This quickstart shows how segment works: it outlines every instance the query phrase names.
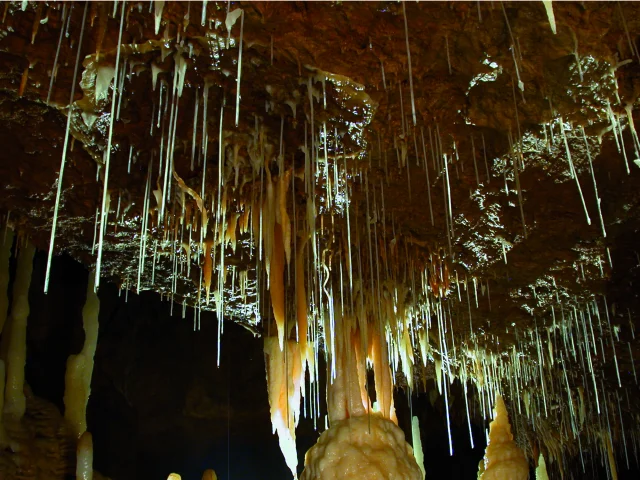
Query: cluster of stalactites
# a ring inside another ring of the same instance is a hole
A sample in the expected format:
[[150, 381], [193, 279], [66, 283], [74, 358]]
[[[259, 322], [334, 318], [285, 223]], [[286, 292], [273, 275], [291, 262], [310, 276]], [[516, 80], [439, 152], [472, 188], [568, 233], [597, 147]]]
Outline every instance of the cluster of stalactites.
[[[393, 398], [393, 379], [389, 361], [389, 352], [386, 335], [377, 323], [369, 323], [367, 317], [357, 319], [352, 316], [334, 316], [326, 315], [324, 327], [327, 361], [331, 371], [327, 384], [328, 417], [330, 425], [350, 418], [373, 415], [397, 424]], [[298, 309], [297, 340], [289, 339], [288, 331], [281, 350], [279, 337], [265, 337], [264, 344], [268, 390], [273, 431], [278, 434], [279, 442], [287, 464], [295, 477], [297, 466], [297, 454], [295, 442], [295, 429], [299, 421], [301, 401], [305, 393], [305, 362], [308, 366], [310, 383], [314, 381], [314, 353], [313, 344], [308, 338], [305, 304], [304, 288], [299, 298]], [[377, 402], [373, 406], [367, 392], [367, 363], [373, 366]]]
[[[263, 152], [255, 165], [265, 177], [265, 191], [247, 201], [240, 199], [234, 207], [234, 211], [230, 211], [231, 200], [226, 185], [220, 185], [219, 205], [215, 227], [209, 229], [213, 233], [212, 238], [207, 236], [207, 224], [202, 224], [203, 238], [201, 246], [204, 256], [202, 267], [202, 280], [208, 304], [213, 283], [213, 272], [217, 271], [219, 276], [216, 298], [218, 311], [222, 311], [223, 296], [221, 291], [225, 283], [227, 271], [224, 264], [224, 249], [228, 247], [235, 252], [239, 237], [250, 233], [252, 242], [255, 247], [255, 254], [263, 263], [266, 275], [273, 313], [277, 328], [280, 348], [284, 348], [285, 330], [285, 287], [284, 270], [286, 265], [292, 263], [292, 230], [290, 217], [287, 208], [287, 196], [292, 178], [292, 169], [285, 170], [281, 161], [279, 175], [274, 178], [268, 166], [269, 162], [264, 162], [265, 155], [270, 155], [271, 145], [260, 147]], [[238, 156], [238, 145], [234, 145], [232, 157]], [[220, 246], [223, 253], [216, 255], [215, 249]], [[214, 265], [214, 258], [219, 258], [219, 265]], [[206, 211], [203, 206], [200, 210], [206, 216]], [[200, 201], [200, 197], [194, 193], [193, 197]], [[182, 186], [182, 190], [189, 191], [188, 187]], [[303, 255], [299, 255], [301, 263]]]
[[384, 332], [375, 325], [367, 325], [367, 320], [347, 316], [336, 318], [334, 327], [328, 326], [336, 330], [331, 340], [336, 344], [331, 346], [331, 356], [328, 360], [333, 365], [332, 374], [327, 387], [327, 398], [329, 419], [331, 423], [353, 417], [367, 415], [373, 409], [367, 392], [367, 380], [366, 365], [367, 361], [373, 365], [376, 397], [377, 401], [373, 407], [375, 412], [385, 418], [397, 423], [393, 399], [393, 379], [389, 361], [388, 346]]
[[[285, 329], [285, 292], [284, 277], [285, 259], [288, 264], [291, 260], [291, 224], [287, 210], [287, 194], [291, 177], [291, 171], [284, 172], [278, 177], [277, 182], [273, 182], [268, 168], [265, 168], [266, 176], [267, 193], [261, 208], [261, 216], [254, 215], [253, 229], [255, 238], [262, 232], [262, 237], [267, 275], [273, 313], [277, 328], [280, 350], [284, 349]], [[257, 223], [261, 220], [262, 224]]]
[[529, 476], [529, 466], [524, 454], [513, 440], [508, 414], [505, 403], [500, 395], [496, 395], [494, 411], [494, 418], [490, 425], [489, 440], [481, 466], [480, 480], [527, 480]]

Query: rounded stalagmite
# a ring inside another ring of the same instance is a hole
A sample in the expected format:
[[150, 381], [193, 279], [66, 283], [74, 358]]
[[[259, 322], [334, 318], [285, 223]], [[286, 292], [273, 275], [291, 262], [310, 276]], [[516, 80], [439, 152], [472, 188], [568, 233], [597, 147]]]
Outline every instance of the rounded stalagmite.
[[405, 439], [403, 431], [393, 422], [377, 414], [354, 417], [336, 422], [321, 435], [316, 445], [309, 450], [305, 457], [305, 467], [300, 480], [422, 480], [424, 477], [413, 455], [413, 451]]
[[210, 469], [208, 469], [203, 473], [202, 480], [217, 480], [218, 477], [217, 476], [214, 470]]

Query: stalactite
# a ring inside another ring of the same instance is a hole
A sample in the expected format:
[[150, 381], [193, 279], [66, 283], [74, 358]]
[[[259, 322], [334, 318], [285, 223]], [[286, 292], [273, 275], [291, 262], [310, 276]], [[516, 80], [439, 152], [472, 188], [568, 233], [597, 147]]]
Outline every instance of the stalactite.
[[[297, 246], [298, 250], [296, 256], [296, 277], [295, 281], [296, 297], [296, 314], [298, 334], [298, 341], [302, 360], [305, 362], [307, 369], [313, 360], [313, 356], [309, 350], [308, 335], [308, 313], [307, 296], [305, 284], [304, 254], [308, 236], [302, 240], [298, 240]], [[313, 376], [311, 367], [309, 370], [311, 376]]]
[[285, 297], [284, 274], [284, 265], [285, 257], [282, 228], [279, 223], [275, 223], [273, 237], [273, 247], [270, 265], [270, 282], [269, 287], [274, 318], [276, 323], [280, 348], [284, 349], [285, 329]]
[[295, 439], [295, 429], [298, 423], [300, 411], [300, 389], [304, 379], [299, 347], [295, 341], [287, 340], [282, 349], [277, 337], [265, 337], [264, 344], [267, 383], [273, 433], [277, 432], [281, 450], [288, 466], [295, 478], [298, 461]]
[[[44, 292], [48, 292], [48, 287], [51, 269], [52, 256], [54, 248], [58, 214], [65, 168], [68, 148], [68, 142], [70, 135], [70, 131], [72, 115], [71, 110], [67, 114], [67, 121], [60, 168], [58, 175], [56, 198], [52, 223], [46, 273], [45, 275]], [[79, 39], [79, 46], [78, 46], [72, 86], [70, 92], [69, 109], [71, 109], [74, 99], [76, 80], [79, 68], [86, 17], [88, 3], [85, 5]]]

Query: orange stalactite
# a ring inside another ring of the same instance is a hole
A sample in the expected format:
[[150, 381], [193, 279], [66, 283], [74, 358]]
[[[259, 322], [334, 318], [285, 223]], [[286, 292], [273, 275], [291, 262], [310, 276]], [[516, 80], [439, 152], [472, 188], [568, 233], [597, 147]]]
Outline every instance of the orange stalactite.
[[283, 348], [285, 336], [285, 300], [284, 296], [285, 292], [284, 279], [284, 255], [283, 234], [281, 226], [276, 223], [274, 227], [273, 244], [272, 257], [270, 265], [270, 293], [273, 313], [277, 328], [280, 347]]
[[296, 264], [296, 313], [299, 343], [302, 358], [309, 366], [307, 333], [308, 327], [308, 317], [307, 298], [305, 285], [304, 252], [308, 237], [306, 237], [297, 245]]
[[369, 356], [373, 360], [376, 397], [379, 410], [384, 418], [388, 418], [397, 424], [397, 421], [393, 399], [393, 384], [391, 374], [391, 370], [388, 363], [388, 348], [386, 340], [383, 333], [374, 329], [372, 333], [372, 341], [370, 348]]
[[19, 97], [22, 97], [24, 93], [28, 80], [29, 70], [29, 66], [27, 66], [24, 70], [22, 75], [19, 89], [18, 94]]

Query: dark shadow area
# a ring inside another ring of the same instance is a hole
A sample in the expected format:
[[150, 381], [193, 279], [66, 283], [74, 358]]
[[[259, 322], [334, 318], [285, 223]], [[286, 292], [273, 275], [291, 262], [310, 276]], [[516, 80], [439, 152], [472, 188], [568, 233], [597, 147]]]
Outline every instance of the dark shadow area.
[[[199, 479], [206, 468], [213, 468], [221, 479], [248, 479], [283, 480], [291, 477], [271, 428], [261, 339], [234, 323], [225, 322], [221, 345], [220, 366], [217, 366], [217, 317], [211, 312], [202, 312], [201, 329], [194, 332], [193, 310], [187, 309], [184, 319], [180, 305], [174, 305], [172, 317], [170, 301], [162, 301], [157, 293], [127, 294], [111, 284], [101, 286], [100, 332], [88, 411], [88, 424], [94, 440], [96, 470], [117, 480], [150, 479], [164, 480], [170, 472], [179, 472], [184, 480]], [[67, 355], [79, 351], [83, 342], [82, 315], [88, 272], [68, 256], [55, 257], [49, 295], [44, 295], [42, 291], [47, 255], [36, 253], [30, 297], [31, 311], [28, 326], [28, 352], [26, 379], [34, 393], [63, 409], [64, 375]], [[411, 405], [404, 391], [396, 390], [395, 403], [400, 426], [411, 444], [411, 414], [419, 417], [427, 478], [474, 479], [485, 448], [485, 434], [478, 410], [470, 398], [473, 437], [476, 448], [471, 448], [462, 388], [456, 381], [448, 394], [454, 455], [450, 457], [444, 397], [435, 393], [413, 394]], [[304, 461], [304, 454], [320, 436], [310, 419], [302, 417], [297, 432], [300, 472]], [[608, 478], [598, 459], [585, 458], [585, 474], [578, 462], [567, 478]], [[619, 479], [640, 478], [637, 470], [625, 471], [624, 452], [618, 452]], [[429, 379], [425, 389], [431, 393], [438, 387]], [[324, 396], [321, 392], [321, 410], [325, 414]], [[319, 428], [324, 429], [324, 415], [317, 423]], [[636, 464], [636, 457], [630, 457], [631, 466]]]

